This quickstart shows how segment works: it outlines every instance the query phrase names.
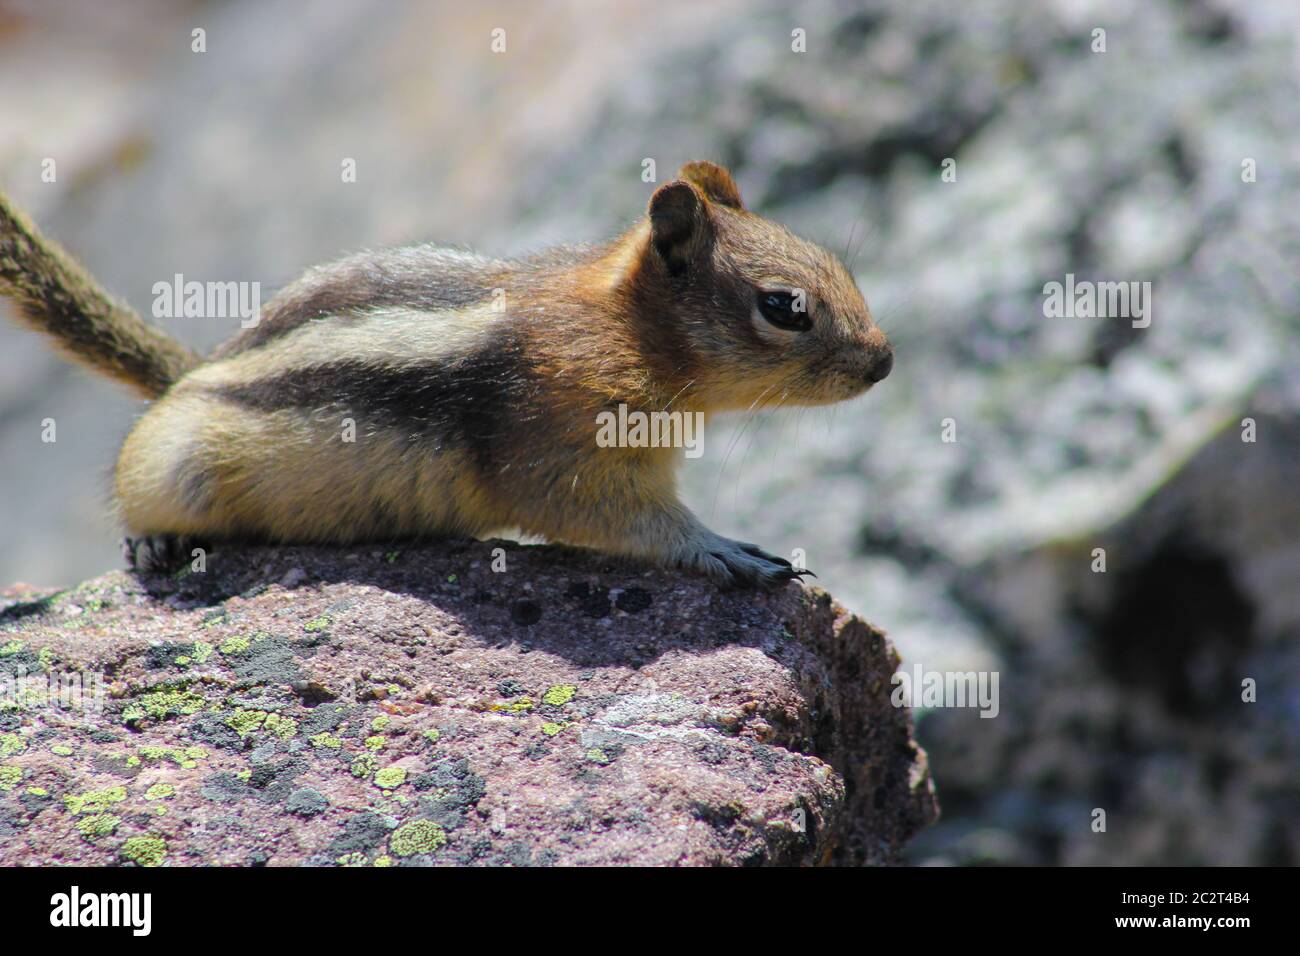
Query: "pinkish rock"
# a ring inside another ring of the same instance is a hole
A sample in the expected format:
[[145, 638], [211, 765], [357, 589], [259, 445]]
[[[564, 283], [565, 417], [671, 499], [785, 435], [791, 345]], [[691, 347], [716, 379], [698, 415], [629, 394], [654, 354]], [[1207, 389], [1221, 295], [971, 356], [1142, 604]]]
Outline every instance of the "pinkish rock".
[[[184, 865], [751, 864], [887, 864], [938, 811], [924, 755], [912, 739], [911, 716], [888, 701], [897, 656], [882, 634], [818, 591], [793, 584], [777, 594], [722, 593], [699, 577], [630, 568], [589, 553], [504, 543], [455, 542], [400, 550], [226, 549], [208, 555], [207, 570], [169, 577], [113, 572], [62, 593], [11, 588], [0, 603], [0, 864]], [[508, 570], [492, 570], [498, 548]], [[80, 674], [81, 695], [67, 693]]]

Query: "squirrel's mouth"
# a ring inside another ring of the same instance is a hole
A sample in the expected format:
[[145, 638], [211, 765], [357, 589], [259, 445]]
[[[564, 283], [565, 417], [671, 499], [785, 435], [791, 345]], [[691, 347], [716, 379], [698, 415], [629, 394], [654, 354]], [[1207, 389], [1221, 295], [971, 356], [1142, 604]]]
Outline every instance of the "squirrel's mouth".
[[807, 407], [826, 406], [858, 398], [871, 390], [875, 383], [859, 376], [840, 372], [822, 376], [819, 389], [791, 396], [786, 404]]

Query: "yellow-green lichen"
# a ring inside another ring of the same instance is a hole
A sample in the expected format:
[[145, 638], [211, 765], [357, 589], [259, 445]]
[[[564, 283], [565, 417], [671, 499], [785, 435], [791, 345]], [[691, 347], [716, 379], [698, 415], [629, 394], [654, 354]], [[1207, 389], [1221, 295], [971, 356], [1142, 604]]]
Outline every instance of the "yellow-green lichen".
[[88, 792], [78, 795], [65, 795], [64, 800], [65, 808], [74, 815], [88, 812], [93, 813], [99, 813], [108, 809], [114, 804], [122, 802], [126, 799], [126, 789], [121, 786], [114, 786], [101, 790]]
[[206, 702], [204, 697], [196, 691], [176, 689], [157, 691], [144, 694], [124, 710], [123, 715], [125, 723], [131, 723], [147, 717], [159, 720], [174, 716], [191, 715], [201, 710]]
[[309, 740], [314, 747], [338, 749], [342, 747], [343, 743], [341, 739], [327, 732], [323, 732], [311, 736]]
[[552, 706], [562, 706], [570, 702], [573, 698], [577, 689], [574, 685], [555, 685], [547, 690], [542, 699], [543, 703]]
[[372, 753], [368, 753], [356, 758], [351, 765], [351, 773], [358, 778], [366, 779], [370, 778], [375, 771], [377, 764], [376, 757]]
[[533, 700], [529, 696], [524, 696], [507, 703], [500, 703], [491, 705], [488, 709], [494, 712], [513, 713], [522, 713], [532, 709], [535, 705]]
[[194, 644], [193, 658], [196, 663], [201, 664], [205, 663], [211, 656], [214, 650], [213, 645], [199, 641]]
[[109, 836], [113, 834], [121, 823], [121, 818], [113, 814], [107, 813], [101, 813], [85, 817], [79, 820], [76, 825], [77, 829], [85, 839], [90, 840], [99, 837]]
[[175, 789], [173, 785], [166, 783], [159, 783], [150, 787], [146, 792], [145, 799], [149, 801], [165, 800], [171, 798], [175, 793]]
[[32, 786], [27, 788], [26, 792], [30, 795], [39, 797], [48, 796], [48, 791], [44, 788], [37, 786]]
[[23, 777], [23, 772], [22, 768], [15, 766], [0, 766], [0, 792], [6, 792], [10, 791], [20, 783]]
[[184, 769], [193, 769], [198, 766], [197, 761], [209, 757], [206, 749], [200, 746], [192, 746], [184, 749], [145, 745], [137, 748], [139, 756], [133, 755], [127, 758], [127, 766], [139, 766], [141, 758], [152, 761], [168, 760]]
[[370, 750], [378, 751], [384, 747], [384, 738], [380, 736], [371, 736], [366, 738], [365, 745]]
[[233, 713], [228, 716], [224, 722], [227, 726], [234, 730], [242, 737], [247, 737], [260, 730], [269, 715], [266, 711], [246, 710], [238, 707]]
[[376, 867], [391, 867], [394, 862], [390, 856], [382, 855], [375, 859], [372, 865]]
[[423, 735], [426, 739], [432, 743], [436, 743], [440, 737], [440, 733], [438, 729], [434, 728], [425, 731]]
[[282, 739], [288, 739], [296, 735], [299, 726], [295, 719], [271, 712], [267, 717], [264, 725], [264, 729]]
[[304, 624], [304, 630], [314, 633], [324, 631], [331, 625], [332, 621], [328, 614], [324, 614]]
[[73, 754], [73, 748], [64, 744], [55, 744], [50, 746], [50, 751], [56, 755], [63, 756], [69, 756]]
[[433, 821], [420, 819], [410, 822], [398, 828], [390, 837], [390, 848], [392, 853], [403, 858], [433, 852], [446, 843], [446, 836], [442, 827]]
[[374, 784], [383, 789], [394, 789], [401, 786], [405, 782], [406, 772], [404, 768], [398, 767], [387, 767], [375, 773], [373, 780]]
[[251, 643], [248, 637], [240, 636], [236, 636], [228, 639], [219, 646], [219, 649], [222, 654], [228, 656], [237, 656], [245, 653], [250, 649]]
[[0, 756], [8, 756], [20, 753], [26, 750], [27, 746], [26, 741], [22, 737], [15, 733], [0, 734]]
[[0, 647], [0, 658], [12, 656], [18, 654], [24, 647], [23, 642], [16, 640], [11, 640]]
[[377, 732], [381, 732], [387, 728], [391, 723], [391, 718], [387, 715], [379, 715], [371, 723], [371, 729]]
[[167, 849], [165, 841], [161, 838], [137, 836], [126, 840], [120, 850], [121, 857], [143, 867], [156, 867], [162, 865], [165, 859]]
[[555, 736], [562, 732], [567, 725], [566, 724], [551, 722], [545, 722], [542, 726], [542, 733], [547, 736]]

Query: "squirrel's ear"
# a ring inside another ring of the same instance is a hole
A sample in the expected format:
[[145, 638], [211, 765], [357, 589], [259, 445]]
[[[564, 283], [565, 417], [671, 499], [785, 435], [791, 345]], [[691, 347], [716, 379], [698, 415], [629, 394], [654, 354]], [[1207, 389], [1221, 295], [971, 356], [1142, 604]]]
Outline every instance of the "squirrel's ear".
[[709, 230], [708, 214], [702, 197], [696, 188], [686, 181], [676, 180], [660, 186], [651, 197], [648, 208], [648, 214], [651, 224], [651, 244], [673, 274], [683, 271], [693, 259], [701, 254], [706, 247]]
[[738, 209], [744, 209], [737, 185], [728, 170], [721, 166], [708, 161], [693, 161], [684, 165], [678, 173], [679, 178], [695, 184], [712, 202]]

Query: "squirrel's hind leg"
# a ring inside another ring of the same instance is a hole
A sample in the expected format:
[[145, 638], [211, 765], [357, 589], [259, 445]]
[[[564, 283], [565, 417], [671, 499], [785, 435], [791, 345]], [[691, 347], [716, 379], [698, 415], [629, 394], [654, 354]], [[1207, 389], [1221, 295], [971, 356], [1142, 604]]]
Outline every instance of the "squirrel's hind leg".
[[123, 555], [129, 569], [142, 573], [161, 574], [174, 573], [190, 562], [195, 548], [208, 549], [206, 545], [194, 536], [162, 533], [123, 538]]

